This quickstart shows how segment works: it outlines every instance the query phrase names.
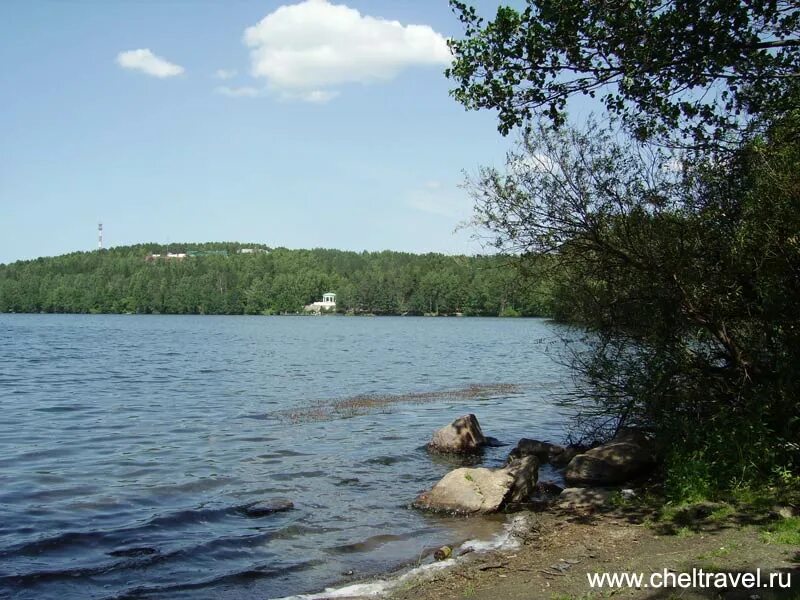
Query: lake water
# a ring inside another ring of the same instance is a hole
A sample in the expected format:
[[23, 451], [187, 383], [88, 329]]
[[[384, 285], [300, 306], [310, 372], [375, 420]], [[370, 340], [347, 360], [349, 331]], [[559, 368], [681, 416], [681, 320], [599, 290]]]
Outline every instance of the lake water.
[[[340, 584], [416, 562], [431, 547], [497, 531], [501, 519], [462, 519], [428, 515], [407, 507], [410, 501], [454, 466], [445, 460], [429, 456], [422, 447], [435, 429], [468, 412], [476, 413], [486, 434], [512, 444], [524, 436], [560, 441], [569, 414], [558, 402], [572, 380], [557, 359], [559, 327], [545, 320], [412, 318], [0, 315], [0, 598], [69, 600], [95, 598], [232, 599], [275, 598]], [[295, 509], [255, 519], [244, 514], [242, 505], [276, 497], [292, 499]], [[488, 449], [483, 464], [501, 465], [510, 447]], [[364, 395], [379, 395], [375, 402], [364, 401]], [[362, 395], [344, 406], [335, 402]]]

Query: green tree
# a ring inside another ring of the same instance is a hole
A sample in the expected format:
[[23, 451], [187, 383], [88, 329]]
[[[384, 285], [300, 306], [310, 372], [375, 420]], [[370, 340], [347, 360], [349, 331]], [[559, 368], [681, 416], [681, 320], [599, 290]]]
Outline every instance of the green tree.
[[600, 96], [610, 114], [622, 116], [640, 138], [678, 132], [698, 142], [719, 141], [754, 116], [768, 112], [781, 115], [795, 106], [800, 60], [800, 13], [794, 0], [528, 0], [524, 11], [500, 6], [493, 21], [485, 22], [474, 8], [458, 0], [450, 3], [466, 29], [463, 38], [450, 41], [456, 61], [446, 74], [457, 84], [452, 95], [469, 109], [497, 109], [502, 134], [538, 115], [546, 115], [556, 126], [565, 123], [567, 102], [574, 95]]
[[[800, 420], [797, 400], [800, 389], [800, 307], [795, 300], [800, 297], [800, 148], [797, 144], [800, 112], [774, 123], [763, 135], [748, 141], [725, 161], [700, 157], [676, 170], [673, 156], [598, 128], [582, 131], [541, 127], [527, 135], [505, 171], [484, 168], [472, 183], [477, 221], [496, 234], [498, 248], [508, 253], [551, 257], [562, 275], [555, 292], [562, 314], [591, 333], [580, 345], [574, 364], [587, 386], [587, 410], [598, 418], [593, 423], [613, 430], [622, 425], [640, 425], [653, 430], [672, 468], [668, 474], [668, 488], [679, 496], [685, 484], [687, 457], [691, 456], [708, 490], [769, 479], [774, 469], [800, 469]], [[520, 171], [520, 161], [532, 167]]]

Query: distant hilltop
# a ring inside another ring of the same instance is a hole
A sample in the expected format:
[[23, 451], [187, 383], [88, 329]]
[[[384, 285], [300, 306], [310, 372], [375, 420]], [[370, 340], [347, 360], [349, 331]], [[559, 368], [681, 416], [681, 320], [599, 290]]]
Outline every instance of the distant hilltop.
[[0, 312], [179, 314], [302, 314], [307, 306], [319, 307], [322, 313], [393, 315], [541, 316], [551, 315], [550, 294], [553, 282], [544, 275], [530, 278], [530, 264], [524, 278], [519, 272], [520, 257], [498, 256], [456, 256], [385, 251], [359, 252], [324, 249], [297, 250], [231, 242], [202, 243], [140, 244], [17, 262], [0, 266]]
[[[145, 258], [146, 261], [162, 260], [179, 260], [187, 258], [195, 258], [209, 256], [229, 256], [229, 250], [188, 250], [185, 252], [168, 252], [164, 254], [158, 253], [150, 253]], [[235, 253], [248, 255], [259, 254], [269, 252], [268, 248], [257, 248], [250, 247], [246, 248], [239, 248]]]

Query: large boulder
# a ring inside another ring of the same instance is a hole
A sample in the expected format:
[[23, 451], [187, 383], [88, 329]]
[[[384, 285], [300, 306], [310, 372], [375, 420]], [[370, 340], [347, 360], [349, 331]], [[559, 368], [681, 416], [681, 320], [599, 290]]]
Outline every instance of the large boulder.
[[450, 424], [435, 432], [432, 439], [427, 445], [428, 451], [444, 453], [466, 454], [479, 452], [487, 443], [487, 439], [483, 434], [475, 414], [468, 414], [457, 419]]
[[567, 466], [565, 473], [565, 478], [568, 483], [582, 485], [613, 485], [625, 482], [642, 474], [652, 467], [654, 462], [650, 449], [636, 443], [625, 441], [612, 441], [611, 443], [599, 446], [574, 457]]
[[500, 469], [480, 468], [461, 468], [453, 470], [442, 478], [430, 491], [420, 494], [412, 504], [416, 508], [440, 512], [459, 514], [484, 514], [497, 512], [507, 507], [513, 507], [527, 502], [533, 494], [538, 477], [538, 462], [535, 457], [524, 457]]

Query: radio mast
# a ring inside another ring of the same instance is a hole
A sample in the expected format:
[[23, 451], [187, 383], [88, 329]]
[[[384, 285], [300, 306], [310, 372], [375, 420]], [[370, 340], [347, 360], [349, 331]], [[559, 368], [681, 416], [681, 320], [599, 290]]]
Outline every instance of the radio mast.
[[103, 248], [103, 225], [102, 223], [98, 223], [98, 250], [102, 250]]

